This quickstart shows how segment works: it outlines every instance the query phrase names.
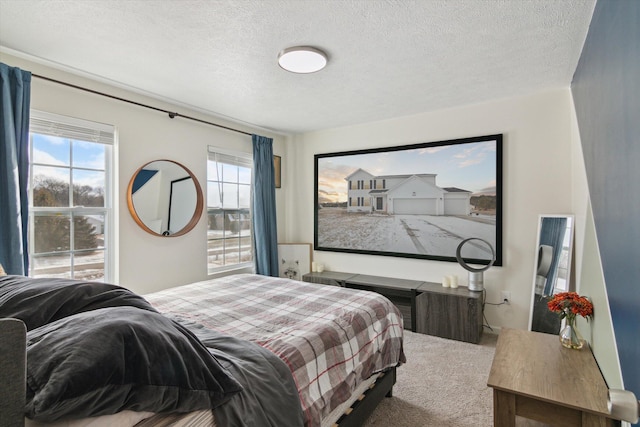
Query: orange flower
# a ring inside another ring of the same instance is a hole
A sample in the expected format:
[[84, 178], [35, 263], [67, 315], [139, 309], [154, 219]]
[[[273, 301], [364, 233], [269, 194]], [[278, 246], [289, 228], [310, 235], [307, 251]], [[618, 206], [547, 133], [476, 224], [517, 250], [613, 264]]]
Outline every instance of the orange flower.
[[554, 295], [552, 299], [548, 303], [548, 307], [550, 311], [559, 313], [561, 319], [567, 317], [573, 317], [577, 314], [581, 315], [582, 317], [589, 318], [593, 316], [593, 304], [586, 298], [579, 295], [575, 292], [562, 292]]

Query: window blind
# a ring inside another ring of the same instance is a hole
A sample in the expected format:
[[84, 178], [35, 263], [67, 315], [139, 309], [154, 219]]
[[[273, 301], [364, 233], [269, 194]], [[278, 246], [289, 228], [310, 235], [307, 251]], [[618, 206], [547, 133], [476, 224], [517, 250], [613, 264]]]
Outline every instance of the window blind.
[[55, 115], [45, 112], [32, 110], [30, 118], [30, 132], [84, 141], [113, 145], [115, 130], [115, 126], [59, 115]]
[[218, 163], [222, 163], [237, 166], [247, 167], [252, 168], [253, 164], [252, 156], [248, 153], [245, 155], [239, 154], [235, 154], [227, 153], [220, 149], [216, 147], [208, 146], [208, 154], [209, 160], [214, 161]]

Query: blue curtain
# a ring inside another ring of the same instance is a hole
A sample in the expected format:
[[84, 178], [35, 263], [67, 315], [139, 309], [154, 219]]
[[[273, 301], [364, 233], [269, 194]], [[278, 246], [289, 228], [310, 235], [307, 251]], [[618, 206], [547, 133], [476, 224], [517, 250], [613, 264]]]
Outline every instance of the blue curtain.
[[555, 281], [557, 274], [557, 266], [559, 261], [563, 246], [564, 237], [566, 229], [566, 218], [551, 218], [547, 217], [542, 219], [542, 223], [540, 235], [540, 244], [551, 246], [553, 249], [553, 256], [546, 282], [544, 288], [543, 295], [546, 296], [553, 295]]
[[8, 274], [28, 275], [28, 245], [27, 240], [28, 210], [27, 187], [29, 166], [28, 159], [28, 139], [31, 83], [31, 73], [0, 63], [0, 262]]
[[272, 139], [252, 134], [254, 167], [253, 172], [253, 214], [252, 218], [256, 273], [262, 275], [278, 277], [277, 231], [275, 189]]

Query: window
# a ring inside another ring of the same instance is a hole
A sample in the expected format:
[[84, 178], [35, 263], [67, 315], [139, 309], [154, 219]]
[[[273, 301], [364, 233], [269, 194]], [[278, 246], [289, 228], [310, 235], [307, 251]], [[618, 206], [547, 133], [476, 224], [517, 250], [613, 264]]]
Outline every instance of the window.
[[567, 280], [569, 268], [569, 261], [571, 249], [572, 227], [572, 217], [566, 217], [566, 228], [564, 234], [561, 253], [558, 261], [556, 282], [554, 288], [554, 293], [569, 291]]
[[29, 193], [29, 229], [30, 277], [46, 276], [98, 281], [111, 281], [114, 277], [112, 240], [113, 232], [112, 194], [114, 127], [107, 125], [31, 110], [29, 146], [30, 154]]
[[209, 146], [207, 174], [208, 251], [207, 252], [209, 273], [235, 268], [253, 266], [253, 243], [251, 225], [251, 186], [253, 162], [249, 154], [223, 152], [216, 148]]

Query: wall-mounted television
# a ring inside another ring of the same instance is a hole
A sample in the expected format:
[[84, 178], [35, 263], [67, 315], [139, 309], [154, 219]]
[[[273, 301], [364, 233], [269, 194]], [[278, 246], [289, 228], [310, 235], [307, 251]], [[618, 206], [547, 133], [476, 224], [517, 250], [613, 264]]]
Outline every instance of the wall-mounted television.
[[[315, 193], [314, 250], [413, 258], [455, 262], [457, 248], [461, 241], [473, 237], [488, 241], [495, 250], [496, 261], [494, 265], [502, 265], [502, 134], [352, 151], [318, 154], [314, 156]], [[466, 244], [462, 256], [467, 263], [488, 264], [492, 257], [490, 248], [483, 244], [473, 245]]]

